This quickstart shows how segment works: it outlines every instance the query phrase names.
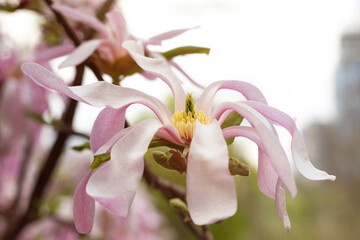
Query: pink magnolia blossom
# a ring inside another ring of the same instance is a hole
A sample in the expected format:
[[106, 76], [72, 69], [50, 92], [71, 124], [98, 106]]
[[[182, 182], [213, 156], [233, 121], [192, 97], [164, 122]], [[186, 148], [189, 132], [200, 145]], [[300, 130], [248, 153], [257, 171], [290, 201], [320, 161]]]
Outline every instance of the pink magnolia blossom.
[[[286, 211], [285, 198], [285, 188], [294, 197], [297, 191], [294, 179], [288, 159], [280, 142], [273, 124], [283, 126], [292, 136], [292, 155], [297, 168], [306, 178], [314, 180], [335, 180], [335, 177], [315, 168], [309, 160], [303, 139], [292, 118], [286, 114], [268, 105], [262, 93], [254, 86], [248, 83], [239, 81], [222, 81], [214, 82], [205, 89], [196, 102], [192, 111], [186, 114], [186, 95], [178, 79], [170, 69], [168, 63], [161, 58], [152, 58], [145, 56], [143, 47], [134, 41], [127, 41], [122, 44], [141, 68], [159, 77], [171, 88], [175, 102], [175, 110], [174, 114], [158, 99], [136, 90], [117, 86], [104, 82], [97, 82], [86, 86], [69, 87], [57, 76], [35, 64], [29, 63], [22, 66], [23, 72], [41, 86], [58, 91], [78, 101], [99, 107], [106, 106], [99, 115], [93, 126], [90, 143], [95, 154], [111, 152], [111, 160], [88, 173], [78, 186], [75, 195], [74, 211], [76, 228], [83, 233], [91, 231], [93, 221], [95, 201], [118, 216], [126, 216], [141, 179], [144, 167], [144, 156], [153, 137], [156, 136], [184, 147], [183, 155], [186, 156], [187, 200], [190, 215], [195, 224], [199, 225], [212, 223], [230, 217], [235, 213], [237, 206], [234, 181], [228, 167], [229, 155], [225, 139], [235, 137], [244, 137], [253, 141], [258, 145], [259, 153], [258, 186], [265, 195], [275, 199], [277, 212], [287, 230], [290, 230], [290, 222]], [[135, 103], [143, 104], [152, 110], [160, 120], [148, 119], [128, 128], [124, 128], [126, 108]], [[241, 93], [247, 100], [236, 102], [226, 102], [214, 108], [212, 103], [217, 92], [222, 89], [230, 89]], [[221, 124], [234, 110], [250, 122], [251, 127], [237, 126], [221, 129]]]
[[[74, 20], [88, 25], [97, 31], [99, 34], [98, 38], [86, 41], [85, 41], [78, 47], [70, 55], [59, 67], [65, 67], [77, 65], [84, 61], [94, 53], [97, 52], [103, 62], [98, 59], [97, 63], [102, 66], [103, 70], [111, 75], [115, 75], [116, 76], [126, 74], [124, 71], [129, 70], [134, 63], [131, 59], [127, 51], [122, 47], [122, 43], [127, 40], [137, 40], [141, 41], [142, 45], [145, 49], [147, 55], [160, 55], [157, 53], [152, 52], [146, 47], [149, 45], [161, 45], [162, 41], [175, 37], [189, 30], [190, 29], [177, 29], [154, 36], [147, 40], [141, 40], [138, 38], [129, 34], [126, 27], [126, 22], [119, 7], [107, 13], [106, 16], [107, 24], [102, 23], [96, 18], [87, 13], [59, 4], [55, 4], [53, 9]], [[173, 61], [169, 61], [170, 64], [180, 72], [194, 84], [201, 88], [193, 79], [182, 70], [180, 66]], [[153, 79], [154, 77], [150, 74], [146, 72], [141, 73], [148, 79]]]

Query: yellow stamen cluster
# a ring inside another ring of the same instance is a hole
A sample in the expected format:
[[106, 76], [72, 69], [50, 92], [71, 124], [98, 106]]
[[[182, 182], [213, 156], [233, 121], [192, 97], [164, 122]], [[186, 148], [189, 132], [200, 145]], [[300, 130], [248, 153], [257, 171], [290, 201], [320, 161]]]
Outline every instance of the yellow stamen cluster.
[[177, 129], [181, 137], [187, 140], [191, 140], [193, 136], [193, 131], [194, 125], [196, 120], [203, 124], [209, 124], [211, 120], [211, 118], [210, 117], [206, 117], [204, 112], [202, 111], [197, 110], [193, 112], [189, 111], [188, 112], [187, 114], [186, 111], [179, 111], [175, 112], [172, 119], [172, 123]]

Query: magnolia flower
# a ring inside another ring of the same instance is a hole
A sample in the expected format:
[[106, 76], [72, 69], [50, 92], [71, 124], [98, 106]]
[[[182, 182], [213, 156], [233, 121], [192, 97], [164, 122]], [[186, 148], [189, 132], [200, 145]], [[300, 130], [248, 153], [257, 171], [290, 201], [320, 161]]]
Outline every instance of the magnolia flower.
[[[229, 155], [225, 138], [245, 137], [255, 142], [259, 148], [258, 186], [265, 195], [275, 199], [277, 211], [286, 228], [291, 228], [285, 205], [285, 188], [294, 197], [297, 191], [290, 164], [277, 136], [273, 123], [283, 126], [292, 136], [292, 152], [295, 165], [304, 176], [313, 180], [335, 180], [335, 177], [315, 168], [309, 160], [303, 139], [292, 118], [280, 111], [268, 105], [262, 93], [253, 85], [239, 81], [216, 81], [206, 88], [195, 103], [183, 90], [180, 82], [170, 69], [168, 63], [162, 59], [146, 57], [142, 46], [134, 41], [127, 41], [122, 44], [140, 67], [162, 79], [171, 88], [175, 102], [175, 110], [174, 114], [158, 99], [136, 90], [117, 86], [104, 82], [97, 82], [86, 86], [69, 87], [59, 78], [50, 72], [33, 63], [22, 64], [23, 72], [41, 86], [58, 91], [78, 101], [95, 106], [106, 106], [99, 115], [93, 126], [90, 142], [92, 150], [97, 154], [111, 152], [111, 160], [90, 171], [80, 183], [75, 194], [74, 212], [76, 226], [80, 232], [91, 232], [94, 210], [94, 200], [115, 214], [121, 216], [126, 216], [143, 173], [144, 165], [144, 155], [154, 136], [184, 147], [183, 155], [186, 159], [187, 201], [190, 215], [194, 223], [199, 225], [212, 223], [233, 216], [237, 207], [235, 185], [229, 170]], [[148, 119], [128, 128], [124, 128], [125, 114], [126, 108], [135, 103], [143, 104], [152, 110], [160, 120]], [[217, 92], [222, 89], [231, 89], [240, 93], [248, 100], [236, 102], [226, 102], [213, 109], [213, 100]], [[234, 111], [246, 118], [252, 127], [237, 126], [221, 129], [222, 122]]]
[[[127, 31], [126, 26], [126, 22], [119, 7], [107, 13], [106, 16], [107, 24], [104, 24], [94, 17], [85, 13], [60, 4], [55, 4], [52, 8], [64, 15], [74, 20], [90, 26], [99, 33], [99, 38], [86, 41], [84, 41], [59, 67], [65, 67], [77, 65], [83, 62], [95, 52], [97, 52], [100, 58], [97, 59], [97, 63], [101, 66], [104, 71], [114, 78], [116, 83], [119, 77], [121, 78], [125, 75], [132, 74], [132, 72], [128, 72], [134, 69], [135, 64], [126, 50], [122, 47], [122, 43], [127, 40], [141, 40], [131, 35]], [[158, 55], [158, 53], [153, 53], [147, 49], [147, 45], [161, 45], [162, 41], [175, 37], [185, 32], [190, 29], [178, 29], [154, 36], [147, 40], [142, 40], [142, 45], [145, 49], [147, 55]], [[179, 71], [194, 84], [199, 87], [203, 87], [194, 82], [174, 61], [169, 61], [170, 64]], [[153, 79], [154, 77], [150, 74], [146, 72], [141, 73], [148, 79]]]

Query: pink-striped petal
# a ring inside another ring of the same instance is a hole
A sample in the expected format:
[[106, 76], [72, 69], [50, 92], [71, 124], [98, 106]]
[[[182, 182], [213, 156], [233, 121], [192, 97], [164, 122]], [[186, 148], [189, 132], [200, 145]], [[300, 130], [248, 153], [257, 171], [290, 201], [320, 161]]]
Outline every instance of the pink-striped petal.
[[101, 40], [95, 39], [96, 40], [91, 40], [84, 42], [74, 50], [66, 60], [60, 64], [59, 68], [62, 68], [71, 66], [75, 66], [83, 62], [93, 54], [100, 45], [101, 44]]
[[89, 104], [87, 101], [78, 96], [72, 92], [68, 86], [64, 83], [62, 79], [61, 79], [53, 73], [41, 66], [37, 64], [33, 63], [25, 63], [21, 65], [21, 69], [23, 73], [32, 79], [35, 83], [44, 88], [58, 91], [59, 92], [66, 95], [71, 98], [78, 101]]
[[245, 137], [254, 142], [258, 145], [258, 185], [260, 190], [267, 196], [271, 198], [275, 198], [276, 183], [278, 179], [278, 175], [274, 169], [268, 156], [258, 135], [254, 129], [250, 127], [242, 126], [234, 126], [223, 129], [223, 135], [225, 139], [229, 138], [238, 137]]
[[127, 35], [126, 28], [126, 22], [124, 17], [120, 9], [116, 9], [106, 14], [106, 16], [111, 27], [116, 36], [117, 48], [122, 48], [121, 44], [126, 38], [126, 33]]
[[185, 93], [181, 85], [181, 81], [177, 77], [171, 70], [169, 65], [165, 59], [161, 58], [152, 58], [146, 57], [144, 53], [144, 49], [141, 45], [136, 42], [132, 40], [128, 40], [123, 43], [123, 47], [128, 50], [128, 51], [136, 63], [144, 70], [152, 73], [164, 81], [170, 88], [174, 96], [175, 104], [175, 111], [185, 110]]
[[106, 27], [104, 24], [94, 17], [82, 12], [73, 9], [64, 5], [59, 4], [55, 4], [51, 6], [54, 10], [62, 14], [63, 15], [68, 17], [74, 20], [85, 24], [90, 26], [108, 38], [110, 37]]
[[75, 191], [74, 198], [74, 204], [73, 209], [75, 226], [78, 232], [82, 234], [86, 234], [91, 232], [93, 226], [95, 209], [95, 203], [94, 199], [89, 196], [86, 192], [86, 186], [88, 183], [89, 179], [94, 172], [93, 170], [88, 172], [86, 176], [80, 182]]
[[215, 119], [219, 118], [224, 112], [231, 109], [237, 112], [242, 116], [249, 121], [251, 125], [255, 128], [257, 133], [261, 140], [265, 150], [270, 160], [272, 165], [279, 176], [286, 186], [293, 197], [296, 195], [297, 191], [293, 174], [292, 173], [290, 165], [284, 150], [281, 145], [279, 140], [273, 131], [273, 127], [265, 117], [255, 110], [246, 104], [241, 102], [235, 103], [225, 103], [220, 105], [214, 110], [212, 118]]
[[149, 119], [143, 121], [137, 125], [116, 143], [111, 150], [111, 160], [99, 168], [90, 179], [87, 185], [87, 193], [103, 206], [118, 216], [127, 216], [129, 208], [139, 184], [143, 173], [144, 165], [144, 155], [155, 133], [163, 125], [158, 121], [153, 119]]
[[195, 27], [191, 28], [179, 29], [166, 32], [163, 33], [152, 37], [146, 41], [145, 40], [145, 44], [156, 45], [161, 45], [161, 43], [164, 39], [165, 40], [176, 37], [176, 36], [180, 35], [185, 32], [193, 29], [197, 28], [199, 27]]
[[61, 79], [51, 72], [37, 64], [31, 63], [26, 63], [21, 66], [23, 73], [30, 77], [35, 82], [42, 87], [60, 92], [78, 101], [99, 107], [106, 106], [110, 106], [114, 108], [119, 108], [133, 104], [138, 103], [142, 104], [150, 108], [159, 118], [164, 124], [171, 124], [172, 114], [165, 104], [153, 97], [137, 90], [118, 86], [105, 82], [96, 82], [92, 84], [80, 86], [72, 87], [67, 86]]
[[285, 190], [282, 182], [279, 178], [276, 185], [276, 195], [275, 199], [276, 209], [278, 215], [283, 223], [284, 227], [285, 227], [287, 232], [289, 232], [291, 227], [290, 220], [286, 210], [286, 205]]
[[212, 104], [215, 96], [218, 91], [222, 89], [228, 89], [237, 91], [243, 95], [246, 99], [251, 100], [258, 101], [266, 104], [267, 102], [264, 96], [258, 88], [253, 85], [246, 82], [229, 80], [230, 81], [218, 81], [213, 83], [206, 88], [202, 93], [195, 104], [195, 109], [203, 110], [206, 116], [211, 115], [212, 108]]
[[301, 174], [307, 178], [313, 180], [330, 180], [335, 181], [336, 177], [318, 169], [314, 167], [309, 158], [304, 142], [303, 138], [294, 121], [290, 116], [279, 110], [269, 106], [256, 102], [252, 101], [248, 101], [245, 103], [255, 109], [271, 121], [284, 127], [292, 136], [292, 153], [295, 165]]
[[99, 148], [107, 142], [115, 135], [119, 132], [124, 129], [125, 121], [125, 115], [126, 109], [122, 108], [116, 109], [110, 107], [106, 107], [101, 111], [97, 117], [96, 121], [95, 121], [91, 132], [90, 141], [90, 145], [93, 152], [97, 152]]
[[55, 47], [48, 48], [42, 49], [37, 49], [33, 58], [31, 61], [33, 61], [41, 65], [44, 63], [46, 63], [51, 60], [68, 54], [74, 50], [75, 48], [73, 44], [69, 42], [68, 42]]
[[169, 125], [164, 125], [163, 127], [159, 129], [155, 136], [159, 137], [166, 140], [174, 143], [179, 145], [183, 145], [184, 144], [184, 140], [181, 137], [177, 129], [172, 125], [168, 124]]
[[195, 123], [193, 139], [190, 146], [187, 167], [187, 199], [190, 215], [193, 221], [198, 225], [209, 224], [232, 216], [236, 211], [237, 205], [235, 187], [233, 179], [228, 168], [229, 157], [226, 143], [222, 134], [221, 128], [216, 120], [206, 126], [198, 122]]

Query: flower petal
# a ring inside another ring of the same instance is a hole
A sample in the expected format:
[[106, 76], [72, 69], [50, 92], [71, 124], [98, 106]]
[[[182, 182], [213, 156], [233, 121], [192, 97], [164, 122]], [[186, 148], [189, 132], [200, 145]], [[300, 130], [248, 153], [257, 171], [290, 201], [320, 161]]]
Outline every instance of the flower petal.
[[276, 207], [277, 212], [284, 225], [284, 226], [286, 229], [288, 233], [291, 227], [290, 220], [286, 210], [286, 205], [285, 190], [282, 182], [279, 178], [276, 185], [276, 195], [275, 199]]
[[200, 96], [195, 104], [195, 109], [204, 111], [205, 115], [207, 116], [211, 115], [212, 105], [215, 96], [217, 92], [222, 89], [228, 89], [237, 91], [243, 95], [246, 99], [261, 102], [267, 105], [267, 102], [264, 96], [258, 88], [253, 85], [246, 82], [229, 80], [230, 81], [218, 81], [211, 84], [204, 90]]
[[98, 48], [101, 43], [101, 40], [95, 39], [96, 40], [91, 40], [84, 42], [75, 49], [65, 61], [60, 64], [59, 68], [62, 68], [71, 66], [75, 66], [83, 62], [92, 55], [94, 51]]
[[233, 215], [236, 211], [237, 205], [235, 187], [234, 182], [229, 170], [228, 165], [229, 157], [226, 143], [222, 134], [221, 128], [216, 120], [206, 126], [197, 121], [195, 125], [193, 138], [190, 146], [187, 167], [187, 199], [190, 215], [193, 221], [198, 225], [209, 224], [224, 219]]
[[183, 141], [177, 129], [172, 125], [168, 124], [169, 125], [165, 125], [161, 128], [158, 131], [155, 135], [156, 136], [161, 138], [179, 145], [183, 145], [184, 143], [184, 139]]
[[116, 36], [117, 43], [117, 47], [120, 48], [122, 48], [121, 43], [122, 45], [122, 43], [126, 37], [127, 32], [126, 31], [126, 22], [124, 17], [120, 9], [115, 9], [106, 14], [106, 16], [111, 27]]
[[81, 181], [77, 187], [75, 191], [74, 198], [74, 204], [73, 209], [75, 226], [78, 232], [82, 234], [86, 234], [91, 232], [93, 226], [95, 209], [95, 203], [94, 199], [89, 196], [86, 192], [86, 186], [88, 182], [94, 171], [89, 171], [85, 177]]
[[136, 42], [132, 40], [128, 40], [123, 43], [123, 47], [128, 50], [130, 54], [136, 63], [144, 70], [150, 72], [154, 74], [165, 82], [170, 88], [174, 96], [175, 106], [175, 111], [185, 110], [185, 93], [181, 85], [181, 81], [177, 77], [170, 69], [169, 64], [162, 58], [150, 58], [145, 56], [143, 47]]
[[151, 96], [137, 90], [118, 86], [105, 82], [96, 82], [92, 84], [80, 86], [72, 87], [67, 86], [61, 79], [51, 72], [39, 65], [34, 63], [24, 63], [21, 67], [23, 72], [39, 85], [45, 88], [58, 91], [58, 92], [62, 93], [75, 100], [95, 106], [99, 107], [106, 106], [110, 106], [114, 108], [119, 108], [133, 104], [138, 103], [142, 104], [150, 108], [159, 118], [164, 124], [171, 124], [172, 113], [170, 111], [161, 101]]
[[173, 38], [189, 30], [191, 30], [199, 27], [195, 27], [191, 28], [187, 28], [174, 30], [166, 32], [163, 33], [152, 37], [143, 43], [147, 44], [156, 45], [161, 45], [161, 42], [168, 39]]
[[115, 134], [124, 129], [125, 121], [125, 113], [126, 109], [122, 108], [116, 109], [110, 107], [106, 107], [100, 112], [95, 121], [91, 132], [90, 141], [90, 145], [93, 152], [97, 152], [98, 149], [112, 138]]
[[109, 34], [104, 24], [94, 17], [79, 11], [77, 11], [72, 8], [59, 4], [54, 4], [53, 3], [52, 8], [63, 15], [68, 17], [74, 20], [85, 24], [90, 26], [105, 36], [109, 37]]
[[121, 216], [127, 216], [129, 208], [141, 179], [143, 173], [144, 163], [144, 155], [152, 138], [156, 132], [162, 125], [158, 120], [149, 119], [143, 121], [134, 127], [112, 147], [111, 154], [111, 160], [99, 168], [97, 172], [91, 177], [87, 185], [87, 193], [103, 206], [115, 214]]
[[279, 110], [263, 104], [252, 101], [248, 101], [245, 103], [255, 109], [271, 121], [276, 123], [284, 127], [292, 136], [292, 151], [294, 162], [297, 168], [302, 175], [309, 179], [314, 180], [330, 180], [335, 181], [336, 177], [318, 169], [314, 167], [309, 158], [304, 142], [303, 138], [294, 121], [290, 116]]
[[68, 42], [55, 47], [47, 48], [43, 49], [39, 49], [36, 51], [34, 56], [32, 60], [30, 61], [33, 61], [39, 64], [42, 64], [47, 62], [55, 58], [66, 55], [73, 51], [75, 48], [73, 44], [69, 42]]
[[73, 93], [70, 89], [58, 76], [41, 66], [35, 63], [25, 63], [21, 65], [21, 69], [23, 73], [31, 78], [35, 83], [44, 88], [55, 90], [66, 95], [71, 98], [78, 101], [89, 104], [88, 102], [80, 97]]
[[223, 135], [225, 139], [230, 138], [237, 137], [242, 136], [240, 137], [245, 137], [256, 143], [258, 146], [258, 185], [260, 190], [266, 195], [271, 198], [275, 198], [276, 183], [278, 179], [278, 175], [271, 164], [271, 162], [255, 129], [250, 127], [242, 126], [234, 126], [223, 129]]
[[279, 140], [273, 131], [273, 127], [265, 117], [255, 110], [248, 105], [242, 102], [235, 103], [225, 103], [220, 105], [214, 110], [212, 118], [216, 119], [220, 116], [226, 111], [230, 109], [237, 111], [240, 115], [247, 119], [250, 123], [256, 130], [261, 140], [265, 150], [270, 160], [272, 165], [281, 179], [284, 183], [293, 197], [295, 196], [297, 192], [294, 177], [292, 173], [290, 165], [284, 150], [281, 145]]

